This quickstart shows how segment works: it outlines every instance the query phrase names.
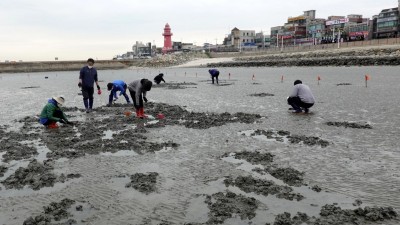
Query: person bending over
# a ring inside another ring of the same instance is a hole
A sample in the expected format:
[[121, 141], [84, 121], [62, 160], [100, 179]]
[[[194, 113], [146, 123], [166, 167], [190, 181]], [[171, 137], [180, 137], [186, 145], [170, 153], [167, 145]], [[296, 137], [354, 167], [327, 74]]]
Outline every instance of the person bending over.
[[111, 106], [113, 99], [113, 97], [115, 102], [118, 98], [117, 94], [118, 90], [120, 92], [119, 96], [123, 95], [125, 98], [128, 104], [131, 103], [129, 97], [126, 93], [127, 88], [127, 84], [124, 81], [120, 80], [116, 80], [111, 83], [108, 83], [107, 86], [107, 90], [110, 91], [109, 100], [109, 102], [107, 106]]
[[148, 117], [144, 114], [144, 106], [143, 101], [146, 102], [148, 101], [146, 97], [146, 92], [150, 91], [152, 86], [152, 82], [147, 79], [139, 79], [141, 80], [136, 80], [130, 83], [129, 83], [128, 87], [134, 106], [136, 110], [136, 116], [140, 118], [144, 118]]
[[209, 72], [211, 76], [212, 80], [212, 84], [214, 84], [214, 77], [216, 80], [217, 85], [219, 82], [218, 80], [219, 72], [217, 69], [209, 69]]
[[164, 74], [162, 73], [160, 73], [160, 74], [155, 77], [154, 76], [154, 81], [156, 84], [160, 84], [162, 80], [165, 84], [165, 80], [163, 78]]

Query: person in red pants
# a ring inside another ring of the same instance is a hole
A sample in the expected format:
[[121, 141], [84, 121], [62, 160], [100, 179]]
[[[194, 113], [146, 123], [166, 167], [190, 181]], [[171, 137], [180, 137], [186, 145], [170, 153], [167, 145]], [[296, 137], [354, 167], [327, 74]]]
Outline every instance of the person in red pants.
[[146, 102], [148, 101], [146, 97], [146, 92], [150, 91], [152, 86], [152, 82], [147, 79], [139, 79], [141, 80], [136, 80], [130, 83], [129, 82], [128, 88], [136, 110], [136, 116], [140, 118], [144, 118], [148, 117], [144, 114], [144, 106], [143, 101]]

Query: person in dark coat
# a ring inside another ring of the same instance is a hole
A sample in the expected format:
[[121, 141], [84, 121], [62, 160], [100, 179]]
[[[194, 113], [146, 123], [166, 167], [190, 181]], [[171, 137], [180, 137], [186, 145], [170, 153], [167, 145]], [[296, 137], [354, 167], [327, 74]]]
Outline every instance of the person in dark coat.
[[214, 77], [216, 80], [217, 85], [219, 81], [218, 82], [219, 71], [216, 69], [209, 69], [209, 72], [211, 76], [212, 80], [212, 84], [214, 84]]
[[94, 83], [96, 83], [97, 88], [99, 96], [101, 94], [101, 90], [99, 85], [98, 82], [98, 76], [96, 68], [93, 67], [94, 63], [94, 60], [90, 57], [87, 61], [87, 66], [85, 66], [80, 70], [79, 81], [78, 86], [82, 89], [82, 93], [84, 105], [85, 107], [86, 113], [88, 113], [92, 110], [93, 106], [94, 98], [93, 99], [94, 89]]
[[163, 78], [164, 74], [162, 73], [160, 73], [160, 74], [155, 77], [154, 76], [154, 81], [156, 84], [160, 84], [162, 80], [165, 84], [165, 80]]

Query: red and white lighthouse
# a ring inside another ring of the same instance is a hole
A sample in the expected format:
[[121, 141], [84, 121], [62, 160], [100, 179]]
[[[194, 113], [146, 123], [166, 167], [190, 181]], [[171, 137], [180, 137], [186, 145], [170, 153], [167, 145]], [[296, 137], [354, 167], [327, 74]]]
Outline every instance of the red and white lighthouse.
[[172, 42], [171, 37], [173, 34], [171, 33], [171, 29], [168, 23], [165, 25], [164, 32], [162, 35], [164, 36], [164, 46], [162, 50], [162, 51], [164, 54], [172, 50]]

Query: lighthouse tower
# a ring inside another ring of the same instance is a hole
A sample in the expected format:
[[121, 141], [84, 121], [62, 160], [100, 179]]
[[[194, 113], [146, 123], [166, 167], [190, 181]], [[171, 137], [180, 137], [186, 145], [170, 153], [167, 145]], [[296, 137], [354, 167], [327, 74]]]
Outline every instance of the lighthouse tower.
[[173, 34], [171, 33], [171, 29], [168, 23], [165, 25], [164, 32], [162, 35], [164, 36], [164, 46], [162, 50], [162, 51], [164, 54], [172, 50], [172, 44], [171, 37]]

